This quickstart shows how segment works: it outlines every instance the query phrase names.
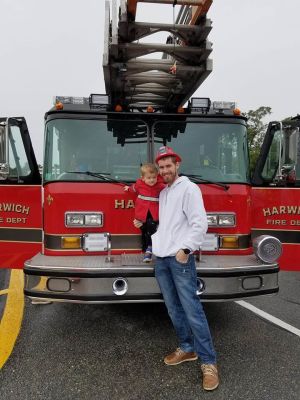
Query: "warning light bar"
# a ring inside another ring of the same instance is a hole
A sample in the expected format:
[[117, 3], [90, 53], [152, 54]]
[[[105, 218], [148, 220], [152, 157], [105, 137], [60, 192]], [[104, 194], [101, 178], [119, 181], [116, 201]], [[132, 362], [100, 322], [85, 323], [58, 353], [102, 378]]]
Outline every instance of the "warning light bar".
[[85, 97], [63, 96], [55, 96], [54, 99], [54, 103], [55, 107], [58, 104], [62, 105], [61, 109], [63, 109], [63, 105], [71, 104], [74, 105], [88, 105], [92, 108], [102, 109], [106, 110], [110, 104], [109, 96], [108, 95], [100, 94], [91, 94], [89, 98]]
[[89, 104], [89, 98], [85, 97], [64, 96], [63, 96], [55, 96], [54, 99], [54, 105], [58, 104], [56, 103], [69, 104], [80, 105]]

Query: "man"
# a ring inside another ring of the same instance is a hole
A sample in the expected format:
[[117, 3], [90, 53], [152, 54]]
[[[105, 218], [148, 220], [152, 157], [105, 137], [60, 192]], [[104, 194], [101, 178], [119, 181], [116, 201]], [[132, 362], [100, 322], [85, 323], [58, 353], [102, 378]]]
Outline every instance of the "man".
[[179, 340], [179, 348], [164, 358], [165, 365], [176, 365], [183, 362], [196, 360], [199, 355], [202, 363], [201, 367], [203, 379], [203, 389], [212, 391], [218, 387], [219, 381], [216, 363], [216, 357], [207, 320], [197, 293], [197, 277], [193, 252], [199, 249], [207, 229], [207, 219], [200, 189], [185, 176], [179, 177], [178, 172], [181, 159], [170, 147], [165, 146], [160, 148], [155, 161], [158, 165], [159, 171], [167, 186], [161, 191], [159, 199], [159, 226], [157, 232], [152, 236], [153, 252], [156, 256], [155, 274], [161, 290], [167, 308]]

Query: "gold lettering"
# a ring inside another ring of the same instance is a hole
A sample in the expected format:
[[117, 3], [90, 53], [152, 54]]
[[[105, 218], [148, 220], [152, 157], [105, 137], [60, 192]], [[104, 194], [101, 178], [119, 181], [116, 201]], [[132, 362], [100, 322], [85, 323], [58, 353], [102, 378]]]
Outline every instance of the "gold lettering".
[[290, 225], [300, 225], [300, 220], [291, 220], [290, 223]]
[[116, 209], [120, 207], [121, 208], [125, 208], [125, 201], [123, 200], [115, 200], [115, 207]]
[[4, 221], [2, 217], [0, 217], [0, 223], [3, 223]]
[[271, 225], [287, 225], [287, 220], [277, 220], [267, 219], [266, 222], [266, 224]]
[[[298, 207], [296, 206], [287, 206], [288, 212], [288, 214], [296, 214], [297, 212]], [[299, 214], [299, 209], [298, 212]]]
[[21, 204], [9, 203], [0, 203], [0, 211], [11, 212], [24, 213], [28, 215], [29, 215], [30, 209], [30, 207], [29, 206], [25, 206]]
[[11, 224], [19, 224], [21, 223], [26, 224], [26, 219], [28, 218], [22, 218], [18, 217], [18, 218], [11, 217], [7, 217], [6, 219], [6, 223]]
[[272, 209], [272, 213], [273, 215], [278, 214], [279, 214], [277, 207], [273, 207]]
[[11, 203], [3, 203], [3, 211], [11, 211], [12, 206]]
[[280, 212], [279, 210], [280, 214], [285, 214], [286, 212], [286, 207], [284, 206], [280, 206], [279, 208]]
[[263, 211], [264, 216], [266, 217], [267, 216], [271, 216], [272, 214], [270, 210], [270, 208], [264, 208]]
[[26, 213], [28, 216], [30, 209], [30, 207], [23, 206], [22, 213]]
[[132, 200], [128, 200], [126, 207], [127, 209], [132, 208], [134, 208], [134, 201]]

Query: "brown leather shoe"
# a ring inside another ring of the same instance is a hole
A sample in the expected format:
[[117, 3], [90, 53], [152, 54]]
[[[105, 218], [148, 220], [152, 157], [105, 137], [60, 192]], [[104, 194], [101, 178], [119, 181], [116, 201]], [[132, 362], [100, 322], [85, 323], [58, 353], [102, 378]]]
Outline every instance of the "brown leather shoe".
[[189, 361], [193, 361], [198, 359], [198, 357], [196, 353], [194, 352], [185, 352], [179, 348], [177, 348], [174, 352], [166, 356], [164, 359], [165, 364], [170, 365], [177, 365], [183, 362]]
[[217, 365], [211, 364], [202, 364], [201, 367], [203, 378], [203, 389], [209, 391], [211, 391], [215, 389], [219, 386], [219, 379], [218, 374]]

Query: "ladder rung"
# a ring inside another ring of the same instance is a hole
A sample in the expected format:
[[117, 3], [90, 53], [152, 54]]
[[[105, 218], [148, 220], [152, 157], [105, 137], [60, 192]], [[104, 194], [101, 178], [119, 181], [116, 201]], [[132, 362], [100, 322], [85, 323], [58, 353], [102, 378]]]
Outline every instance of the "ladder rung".
[[168, 32], [180, 40], [186, 45], [193, 45], [191, 46], [199, 45], [202, 41], [206, 39], [208, 35], [212, 28], [211, 20], [206, 18], [202, 25], [189, 25], [152, 23], [136, 22], [127, 23], [123, 22], [119, 22], [119, 37], [121, 42], [131, 42], [136, 41], [153, 34], [160, 32]]

